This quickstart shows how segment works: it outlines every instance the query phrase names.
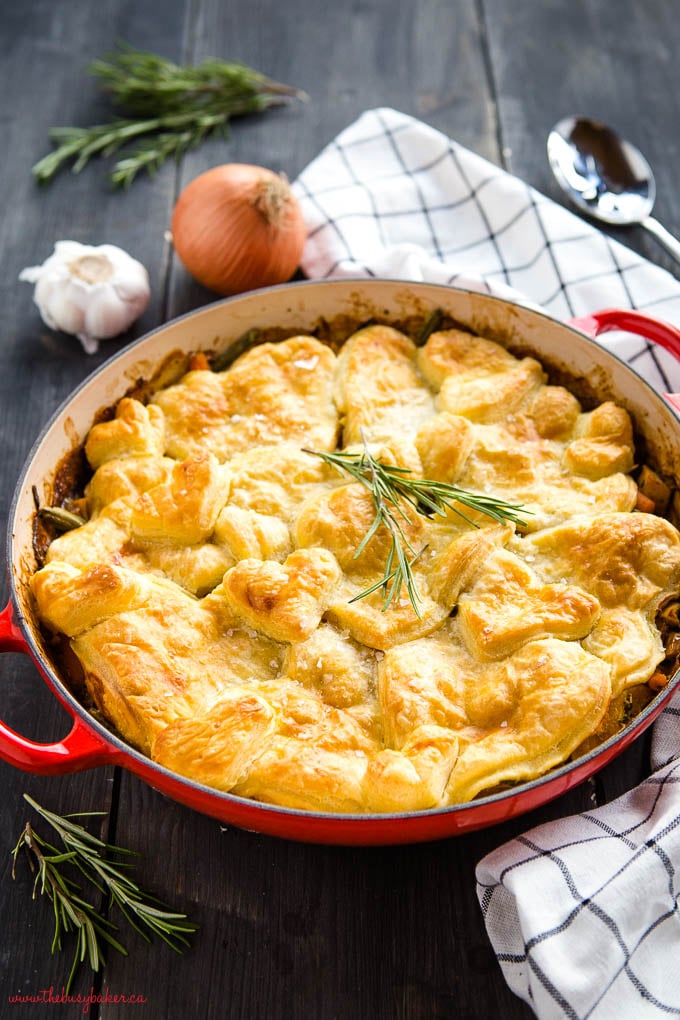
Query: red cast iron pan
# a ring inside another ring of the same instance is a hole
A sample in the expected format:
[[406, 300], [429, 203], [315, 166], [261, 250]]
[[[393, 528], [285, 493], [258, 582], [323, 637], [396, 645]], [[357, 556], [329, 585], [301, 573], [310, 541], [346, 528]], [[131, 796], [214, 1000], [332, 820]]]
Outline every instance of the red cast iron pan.
[[568, 791], [611, 761], [651, 724], [680, 683], [680, 670], [627, 727], [588, 754], [535, 780], [467, 804], [419, 812], [379, 815], [341, 815], [280, 808], [222, 793], [161, 768], [110, 732], [78, 702], [50, 659], [31, 600], [27, 582], [35, 568], [32, 540], [35, 486], [43, 504], [48, 503], [55, 469], [65, 455], [83, 442], [98, 409], [112, 405], [140, 378], [148, 378], [170, 354], [224, 350], [251, 328], [283, 327], [310, 332], [317, 323], [347, 316], [356, 323], [373, 318], [395, 321], [441, 309], [467, 328], [505, 343], [514, 351], [533, 354], [554, 371], [587, 380], [600, 399], [614, 398], [631, 412], [637, 433], [644, 439], [648, 460], [663, 476], [680, 482], [680, 395], [659, 395], [627, 365], [592, 339], [609, 329], [637, 333], [666, 348], [680, 361], [680, 330], [633, 311], [605, 310], [563, 325], [539, 311], [492, 296], [442, 286], [377, 280], [301, 282], [217, 302], [165, 325], [123, 350], [90, 376], [53, 416], [29, 455], [13, 499], [7, 543], [10, 601], [0, 616], [0, 651], [23, 652], [31, 657], [48, 686], [74, 720], [71, 730], [61, 741], [44, 745], [25, 738], [0, 722], [0, 757], [17, 767], [36, 774], [62, 774], [103, 765], [121, 765], [169, 797], [224, 822], [258, 832], [300, 841], [352, 845], [398, 844], [442, 838], [495, 824], [533, 809]]

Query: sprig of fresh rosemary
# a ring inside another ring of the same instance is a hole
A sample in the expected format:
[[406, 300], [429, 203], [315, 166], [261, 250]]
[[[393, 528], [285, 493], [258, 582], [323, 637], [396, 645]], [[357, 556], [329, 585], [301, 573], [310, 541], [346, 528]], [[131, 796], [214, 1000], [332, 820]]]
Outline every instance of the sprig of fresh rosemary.
[[104, 812], [87, 812], [62, 817], [42, 807], [25, 793], [24, 799], [57, 833], [63, 846], [61, 850], [37, 834], [30, 823], [26, 822], [12, 854], [13, 860], [12, 877], [15, 877], [17, 859], [22, 847], [27, 851], [31, 867], [36, 873], [32, 896], [45, 895], [51, 901], [54, 917], [52, 952], [63, 949], [64, 936], [75, 932], [75, 949], [66, 987], [68, 993], [79, 965], [86, 960], [94, 973], [104, 965], [103, 942], [127, 956], [127, 951], [114, 935], [118, 926], [83, 897], [81, 887], [74, 877], [79, 872], [88, 884], [109, 897], [109, 904], [117, 906], [127, 921], [148, 942], [151, 935], [157, 935], [178, 953], [189, 944], [187, 936], [198, 929], [183, 914], [164, 910], [151, 895], [145, 892], [122, 870], [131, 866], [127, 861], [112, 861], [106, 857], [132, 856], [133, 852], [104, 842], [70, 819], [87, 815], [100, 815]]
[[349, 601], [357, 601], [379, 590], [383, 593], [383, 612], [387, 609], [404, 585], [415, 613], [420, 618], [420, 596], [418, 592], [412, 567], [424, 550], [414, 550], [405, 533], [401, 522], [409, 523], [410, 519], [403, 504], [412, 507], [417, 513], [430, 519], [436, 516], [446, 517], [449, 510], [476, 527], [480, 526], [461, 509], [461, 505], [499, 521], [525, 525], [526, 521], [522, 515], [532, 513], [518, 504], [513, 504], [494, 496], [476, 493], [441, 481], [419, 478], [408, 468], [388, 464], [373, 457], [364, 438], [364, 447], [361, 453], [342, 451], [328, 452], [304, 450], [318, 457], [341, 473], [345, 473], [370, 491], [376, 515], [353, 557], [358, 558], [381, 526], [391, 535], [391, 544], [382, 578]]
[[220, 134], [227, 138], [230, 120], [236, 116], [261, 112], [292, 97], [304, 98], [304, 92], [277, 82], [242, 64], [209, 59], [198, 65], [181, 66], [157, 55], [120, 44], [118, 51], [93, 62], [87, 70], [94, 75], [120, 115], [108, 123], [84, 127], [56, 127], [49, 132], [56, 147], [33, 166], [32, 171], [38, 182], [45, 183], [51, 180], [64, 164], [72, 162], [72, 172], [79, 173], [94, 156], [108, 157], [127, 146], [137, 144], [114, 165], [110, 178], [115, 187], [128, 187], [141, 170], [153, 175], [168, 158], [180, 158], [188, 149], [196, 147], [209, 135]]

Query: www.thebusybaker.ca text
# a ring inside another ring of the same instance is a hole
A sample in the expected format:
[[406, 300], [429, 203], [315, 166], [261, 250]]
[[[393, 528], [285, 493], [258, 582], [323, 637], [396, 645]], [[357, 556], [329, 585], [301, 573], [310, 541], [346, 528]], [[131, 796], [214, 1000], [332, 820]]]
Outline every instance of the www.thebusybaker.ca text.
[[64, 986], [57, 992], [52, 985], [49, 989], [42, 989], [32, 993], [19, 993], [8, 996], [8, 1003], [13, 1004], [74, 1004], [81, 1005], [83, 1015], [87, 1015], [91, 1005], [120, 1003], [125, 1004], [143, 1004], [147, 1002], [147, 998], [143, 995], [135, 993], [127, 994], [110, 992], [107, 986], [102, 992], [96, 992], [93, 986], [89, 993], [66, 993]]

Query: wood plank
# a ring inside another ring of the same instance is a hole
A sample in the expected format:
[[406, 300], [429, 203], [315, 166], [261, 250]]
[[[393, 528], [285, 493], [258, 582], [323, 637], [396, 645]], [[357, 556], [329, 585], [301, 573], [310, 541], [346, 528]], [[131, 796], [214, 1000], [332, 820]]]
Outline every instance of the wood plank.
[[[474, 903], [474, 864], [497, 844], [498, 834], [493, 830], [419, 846], [375, 848], [350, 848], [303, 845], [240, 831], [183, 808], [127, 775], [120, 804], [119, 827], [142, 855], [137, 876], [164, 898], [182, 906], [201, 927], [186, 955], [176, 962], [163, 947], [136, 940], [130, 958], [113, 958], [106, 974], [111, 987], [132, 989], [147, 996], [151, 1016], [238, 1017], [301, 1018], [374, 1017], [383, 1020], [460, 1016], [527, 1019], [533, 1014], [506, 988], [486, 935], [479, 909]], [[111, 1007], [106, 1019], [125, 1017], [124, 1007]], [[527, 820], [513, 827], [519, 833]]]
[[[460, 142], [498, 162], [494, 115], [483, 54], [480, 48], [480, 31], [475, 0], [458, 0], [454, 20], [448, 5], [428, 0], [415, 5], [399, 0], [373, 0], [369, 4], [329, 5], [321, 19], [316, 0], [296, 0], [295, 11], [267, 0], [249, 4], [227, 4], [206, 0], [197, 5], [194, 21], [193, 60], [200, 60], [209, 55], [241, 61], [274, 78], [303, 89], [310, 97], [306, 103], [294, 102], [287, 107], [235, 122], [230, 139], [210, 141], [182, 161], [181, 187], [207, 168], [225, 162], [259, 163], [286, 173], [291, 180], [343, 129], [368, 108], [391, 106], [409, 115], [425, 117], [431, 125], [456, 136]], [[192, 282], [175, 259], [168, 314], [173, 317], [215, 297]]]
[[[72, 0], [67, 4], [45, 4], [37, 0], [20, 3], [0, 6], [0, 36], [4, 42], [0, 76], [5, 134], [0, 192], [0, 239], [3, 323], [2, 334], [3, 370], [0, 374], [0, 476], [0, 531], [6, 531], [10, 501], [25, 457], [52, 410], [97, 366], [131, 337], [105, 344], [95, 357], [85, 356], [77, 340], [53, 333], [41, 323], [28, 285], [16, 281], [22, 267], [44, 261], [58, 239], [118, 244], [142, 260], [150, 269], [153, 295], [149, 310], [129, 336], [136, 336], [158, 322], [163, 310], [163, 235], [174, 186], [174, 168], [170, 167], [153, 183], [143, 182], [131, 193], [113, 197], [101, 166], [91, 166], [78, 178], [66, 172], [44, 191], [35, 186], [29, 168], [49, 149], [48, 128], [65, 123], [94, 123], [106, 110], [83, 66], [112, 45], [117, 36], [177, 57], [185, 14], [184, 0], [165, 0], [162, 20], [154, 7], [109, 3], [93, 6], [86, 0]], [[61, 989], [70, 968], [70, 955], [50, 953], [52, 922], [49, 904], [30, 900], [33, 878], [25, 861], [20, 861], [16, 882], [12, 882], [9, 852], [25, 819], [37, 820], [20, 796], [26, 790], [40, 803], [61, 813], [82, 810], [105, 810], [102, 826], [107, 826], [114, 774], [111, 768], [65, 777], [33, 777], [0, 763], [0, 825], [4, 835], [0, 866], [0, 913], [4, 926], [0, 941], [0, 1014], [8, 1015], [7, 996], [18, 993], [38, 994], [42, 989]], [[70, 728], [69, 719], [40, 679], [34, 666], [22, 656], [7, 653], [0, 660], [0, 713], [4, 721], [34, 740], [49, 741], [63, 737]], [[85, 967], [74, 987], [74, 993], [87, 994], [94, 978]], [[53, 1020], [72, 1016], [78, 1007], [53, 1005], [48, 1010]], [[16, 1015], [32, 1016], [39, 1007], [16, 1005]], [[8, 594], [3, 568], [0, 581], [1, 606]]]
[[[676, 54], [672, 43], [677, 37], [677, 4], [672, 0], [653, 0], [642, 5], [634, 0], [619, 0], [615, 7], [603, 0], [546, 0], [540, 4], [526, 0], [509, 5], [500, 0], [482, 0], [495, 85], [502, 142], [507, 168], [560, 203], [567, 204], [553, 180], [546, 157], [546, 139], [549, 131], [560, 118], [570, 115], [588, 116], [611, 126], [641, 149], [657, 173], [657, 196], [655, 214], [674, 235], [680, 235], [680, 198], [676, 184], [680, 103]], [[607, 233], [677, 275], [680, 267], [642, 228], [606, 229]]]

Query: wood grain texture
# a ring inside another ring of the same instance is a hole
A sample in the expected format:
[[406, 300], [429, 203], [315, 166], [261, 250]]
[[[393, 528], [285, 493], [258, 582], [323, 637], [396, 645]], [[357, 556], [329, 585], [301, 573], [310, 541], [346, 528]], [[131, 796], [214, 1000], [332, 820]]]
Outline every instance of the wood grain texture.
[[[30, 445], [53, 410], [86, 375], [127, 342], [165, 319], [215, 299], [177, 266], [165, 237], [176, 195], [202, 169], [226, 161], [256, 162], [295, 175], [364, 109], [388, 105], [423, 119], [559, 200], [545, 157], [545, 135], [557, 118], [583, 111], [613, 124], [642, 146], [658, 173], [658, 218], [680, 234], [680, 201], [674, 185], [678, 153], [678, 97], [675, 53], [680, 36], [673, 0], [621, 0], [615, 10], [603, 0], [518, 0], [510, 6], [499, 0], [345, 0], [322, 10], [315, 0], [294, 0], [284, 7], [269, 0], [166, 0], [161, 9], [154, 0], [23, 1], [0, 8], [4, 142], [0, 228], [3, 368], [0, 378], [0, 524], [5, 530], [12, 491]], [[533, 825], [607, 801], [639, 781], [647, 770], [649, 738], [644, 738], [594, 780], [538, 811], [489, 830], [421, 846], [374, 849], [318, 847], [280, 841], [220, 825], [169, 800], [125, 772], [104, 769], [69, 777], [31, 778], [0, 763], [0, 917], [0, 1016], [44, 1017], [46, 1007], [6, 1006], [8, 994], [61, 987], [68, 962], [49, 953], [50, 927], [44, 904], [31, 902], [27, 867], [11, 882], [9, 854], [27, 812], [20, 798], [23, 790], [57, 811], [105, 810], [101, 830], [140, 853], [137, 878], [201, 925], [190, 951], [182, 957], [131, 934], [128, 958], [112, 953], [105, 972], [93, 981], [85, 970], [74, 989], [143, 994], [145, 1006], [92, 1006], [93, 1020], [178, 1020], [187, 1016], [252, 1020], [430, 1020], [436, 1018], [527, 1020], [533, 1013], [508, 990], [488, 941], [475, 893], [474, 868], [480, 857]], [[210, 141], [151, 180], [139, 179], [126, 194], [111, 195], [103, 163], [94, 163], [78, 177], [63, 172], [47, 190], [34, 187], [29, 168], [47, 149], [47, 130], [56, 124], [96, 122], [107, 112], [82, 68], [121, 38], [179, 60], [237, 59], [307, 92], [310, 100], [235, 122], [230, 139]], [[142, 260], [151, 274], [152, 304], [127, 337], [106, 344], [88, 359], [75, 340], [50, 332], [40, 321], [27, 286], [15, 282], [21, 267], [43, 261], [57, 239], [118, 243]], [[0, 718], [31, 738], [48, 741], [64, 735], [70, 724], [28, 660], [9, 653], [0, 659]], [[638, 232], [618, 234], [657, 262], [672, 267], [656, 244]], [[75, 1008], [51, 1006], [49, 1017], [74, 1017]]]
[[[494, 109], [481, 44], [479, 14], [474, 0], [457, 0], [454, 11], [440, 0], [425, 0], [417, 5], [389, 0], [340, 3], [326, 8], [320, 18], [317, 0], [298, 0], [294, 17], [287, 7], [265, 0], [227, 5], [216, 0], [193, 0], [190, 19], [190, 58], [197, 61], [209, 56], [239, 60], [308, 93], [308, 100], [270, 111], [265, 116], [240, 119], [227, 140], [215, 140], [188, 154], [181, 167], [180, 188], [211, 166], [226, 162], [262, 163], [293, 178], [342, 130], [368, 108], [390, 106], [415, 116], [424, 116], [434, 126], [455, 135], [464, 144], [497, 162]], [[169, 291], [168, 315], [176, 316], [214, 297], [192, 281], [174, 259]]]
[[[677, 56], [673, 44], [678, 32], [677, 7], [671, 0], [652, 0], [641, 5], [634, 0], [620, 0], [614, 5], [603, 0], [546, 0], [540, 3], [525, 2], [509, 5], [500, 0], [482, 0], [505, 160], [509, 169], [560, 203], [568, 204], [552, 178], [544, 147], [548, 132], [559, 119], [571, 115], [588, 116], [609, 125], [640, 148], [653, 167], [657, 181], [656, 217], [675, 235], [680, 236], [680, 197], [675, 169], [680, 153], [680, 100]], [[680, 266], [641, 227], [607, 230], [613, 236], [678, 276]]]
[[[5, 139], [0, 189], [0, 238], [3, 370], [0, 374], [0, 442], [1, 446], [0, 531], [5, 534], [10, 501], [23, 462], [33, 442], [54, 409], [96, 367], [129, 340], [155, 325], [162, 316], [163, 279], [166, 272], [163, 232], [173, 202], [174, 168], [167, 168], [153, 184], [144, 180], [120, 202], [112, 197], [102, 166], [90, 167], [78, 177], [63, 172], [48, 189], [37, 188], [29, 169], [49, 148], [48, 131], [54, 125], [97, 122], [105, 109], [84, 69], [87, 62], [122, 38], [178, 58], [185, 17], [184, 4], [166, 0], [162, 27], [150, 6], [105, 1], [94, 6], [80, 0], [63, 4], [32, 0], [1, 5], [0, 22], [3, 56], [0, 72]], [[36, 994], [52, 987], [58, 994], [68, 975], [71, 955], [51, 955], [52, 917], [47, 902], [31, 900], [33, 877], [26, 860], [19, 860], [16, 881], [12, 882], [10, 852], [26, 819], [35, 822], [38, 833], [50, 835], [21, 798], [24, 791], [48, 808], [61, 812], [97, 810], [106, 812], [94, 828], [106, 833], [115, 780], [112, 768], [62, 777], [33, 777], [0, 763], [0, 918], [0, 1016], [49, 1016], [55, 1020], [74, 1016], [78, 1006], [8, 1004], [9, 994]], [[115, 243], [130, 251], [149, 268], [154, 296], [147, 312], [127, 338], [104, 345], [96, 356], [85, 357], [77, 340], [51, 332], [41, 322], [28, 285], [16, 281], [21, 268], [41, 262], [51, 253], [54, 241], [66, 238], [94, 244]], [[6, 653], [0, 661], [0, 716], [26, 737], [46, 742], [64, 737], [71, 723], [26, 657]], [[72, 991], [85, 996], [92, 986], [93, 978], [84, 967]], [[0, 591], [3, 607], [8, 596], [3, 562]]]
[[[307, 846], [246, 833], [190, 812], [126, 775], [123, 785], [117, 839], [126, 841], [144, 855], [140, 875], [159, 890], [160, 895], [180, 902], [201, 926], [186, 957], [175, 965], [165, 950], [135, 942], [134, 959], [113, 958], [106, 976], [112, 987], [139, 987], [153, 1004], [153, 1016], [184, 1016], [194, 1007], [201, 1017], [312, 1017], [327, 1020], [337, 1017], [415, 1018], [450, 1017], [527, 1017], [532, 1014], [505, 987], [486, 936], [474, 891], [474, 867], [478, 859], [499, 844], [499, 833], [492, 830], [413, 847], [355, 848]], [[539, 820], [538, 814], [502, 827], [504, 839]], [[540, 821], [562, 813], [557, 805], [540, 813]], [[122, 1007], [109, 1015], [116, 1018], [127, 1015]]]

